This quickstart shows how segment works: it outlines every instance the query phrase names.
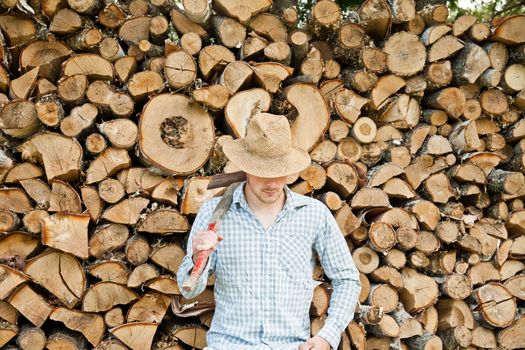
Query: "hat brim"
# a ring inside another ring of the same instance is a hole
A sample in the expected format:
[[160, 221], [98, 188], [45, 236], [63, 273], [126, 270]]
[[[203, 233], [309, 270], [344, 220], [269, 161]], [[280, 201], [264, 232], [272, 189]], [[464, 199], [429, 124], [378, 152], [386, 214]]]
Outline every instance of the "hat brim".
[[311, 159], [308, 152], [295, 147], [291, 148], [289, 153], [278, 157], [263, 157], [249, 153], [246, 149], [244, 139], [238, 139], [236, 140], [227, 140], [223, 145], [222, 149], [224, 153], [231, 162], [243, 171], [249, 174], [266, 178], [286, 176], [297, 173], [303, 170], [311, 164]]

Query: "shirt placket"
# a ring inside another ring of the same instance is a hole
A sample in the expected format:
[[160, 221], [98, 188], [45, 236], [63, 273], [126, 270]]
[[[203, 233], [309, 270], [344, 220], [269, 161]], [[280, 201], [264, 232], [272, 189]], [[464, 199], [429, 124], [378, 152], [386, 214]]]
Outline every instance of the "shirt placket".
[[275, 330], [269, 325], [276, 322], [272, 322], [271, 318], [276, 316], [274, 315], [275, 305], [275, 290], [277, 282], [275, 272], [277, 261], [278, 238], [281, 221], [286, 214], [286, 210], [282, 210], [278, 215], [275, 221], [266, 232], [263, 229], [263, 239], [264, 243], [263, 256], [263, 271], [261, 283], [261, 289], [263, 292], [262, 298], [263, 330], [263, 342], [267, 344], [269, 343], [265, 341]]

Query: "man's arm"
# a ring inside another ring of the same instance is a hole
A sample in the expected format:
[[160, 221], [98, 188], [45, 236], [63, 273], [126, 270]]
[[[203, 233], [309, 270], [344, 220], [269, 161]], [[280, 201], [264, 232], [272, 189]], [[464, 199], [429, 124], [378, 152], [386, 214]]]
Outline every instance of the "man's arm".
[[[213, 213], [214, 205], [210, 205], [213, 200], [211, 200], [202, 205], [193, 223], [187, 243], [187, 252], [182, 261], [177, 272], [177, 282], [179, 286], [182, 286], [185, 281], [189, 277], [194, 266], [193, 253], [193, 238], [197, 232], [207, 229], [208, 223]], [[216, 255], [216, 251], [214, 251], [209, 257], [205, 267], [194, 289], [190, 291], [184, 291], [181, 287], [180, 290], [181, 294], [187, 299], [193, 299], [205, 290], [208, 278], [215, 269]]]
[[354, 316], [354, 311], [357, 304], [361, 288], [361, 284], [359, 278], [359, 273], [352, 258], [345, 240], [334, 218], [328, 209], [324, 207], [325, 213], [324, 228], [319, 233], [315, 242], [315, 249], [319, 255], [321, 264], [327, 276], [331, 281], [333, 290], [328, 311], [328, 316], [323, 327], [317, 334], [328, 342], [333, 349], [337, 349], [340, 339], [341, 334], [345, 329]]

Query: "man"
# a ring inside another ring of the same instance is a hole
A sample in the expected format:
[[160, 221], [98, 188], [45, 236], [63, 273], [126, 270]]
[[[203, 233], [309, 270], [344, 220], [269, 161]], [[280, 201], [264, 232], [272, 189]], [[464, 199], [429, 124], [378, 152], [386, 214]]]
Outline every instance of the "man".
[[[216, 307], [212, 323], [207, 335], [208, 350], [322, 350], [337, 349], [341, 334], [353, 316], [360, 290], [359, 276], [346, 243], [331, 213], [320, 201], [291, 192], [285, 184], [287, 176], [299, 172], [311, 163], [308, 152], [292, 146], [292, 136], [286, 117], [262, 113], [252, 118], [247, 126], [246, 137], [225, 143], [222, 149], [228, 159], [246, 173], [247, 180], [235, 190], [230, 208], [220, 221], [217, 233], [206, 229], [220, 198], [214, 198], [203, 204], [193, 224], [188, 242], [187, 253], [176, 275], [180, 286], [189, 276], [198, 253], [209, 248], [213, 251], [195, 289], [181, 293], [187, 298], [193, 298], [204, 290], [208, 276], [214, 271], [216, 278], [214, 287]], [[310, 339], [309, 309], [316, 284], [312, 277], [316, 251], [326, 276], [332, 281], [333, 291], [327, 318], [323, 328]]]

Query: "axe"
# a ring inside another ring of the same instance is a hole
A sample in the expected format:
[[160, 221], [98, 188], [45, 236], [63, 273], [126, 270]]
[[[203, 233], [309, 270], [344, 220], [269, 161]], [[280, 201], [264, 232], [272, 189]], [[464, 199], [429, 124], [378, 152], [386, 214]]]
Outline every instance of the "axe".
[[239, 182], [246, 180], [246, 176], [245, 172], [241, 171], [226, 173], [220, 173], [213, 176], [207, 186], [208, 190], [217, 188], [224, 187], [231, 185], [232, 183]]
[[[231, 183], [214, 210], [212, 216], [211, 221], [208, 226], [208, 230], [213, 231], [217, 231], [217, 226], [223, 216], [228, 210], [231, 204], [233, 197], [234, 190], [242, 183], [240, 181]], [[193, 269], [188, 279], [182, 284], [182, 290], [189, 291], [193, 290], [206, 265], [209, 256], [212, 252], [212, 249], [199, 252]], [[218, 187], [223, 187], [224, 186], [216, 186]]]

